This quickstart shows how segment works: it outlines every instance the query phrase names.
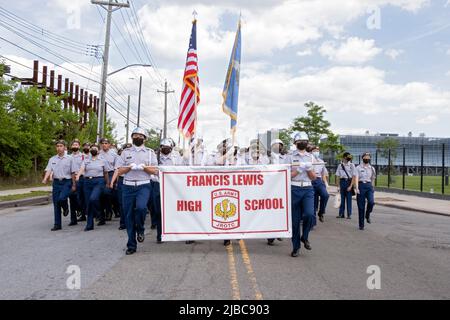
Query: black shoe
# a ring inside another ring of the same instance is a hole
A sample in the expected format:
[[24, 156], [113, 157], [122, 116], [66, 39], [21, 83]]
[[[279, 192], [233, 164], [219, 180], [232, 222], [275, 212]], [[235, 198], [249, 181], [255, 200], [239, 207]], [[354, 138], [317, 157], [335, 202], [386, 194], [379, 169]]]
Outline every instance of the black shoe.
[[229, 240], [224, 240], [224, 244], [223, 242], [224, 246], [227, 246], [231, 244], [231, 241]]
[[157, 244], [162, 244], [163, 242], [161, 239], [157, 239]]
[[94, 228], [85, 228], [84, 230], [85, 232], [94, 230]]
[[87, 220], [85, 216], [80, 217], [77, 221], [78, 222], [82, 222]]
[[369, 225], [371, 223], [370, 216], [366, 216], [366, 220]]
[[339, 216], [341, 215], [337, 216], [335, 217], [337, 218], [344, 218], [344, 216]]
[[97, 226], [101, 226], [106, 224], [105, 221], [99, 221], [97, 225]]
[[186, 243], [184, 244], [191, 244], [195, 243], [195, 241], [189, 240], [184, 242]]
[[135, 253], [137, 251], [134, 249], [127, 249], [126, 254], [127, 255], [131, 255]]
[[156, 225], [154, 224], [152, 224], [150, 228], [152, 229], [150, 230], [152, 230], [156, 229]]
[[324, 221], [324, 216], [322, 215], [318, 215], [319, 217], [319, 221], [323, 223]]
[[278, 241], [283, 241], [283, 239], [281, 238], [277, 238]]
[[291, 253], [291, 257], [298, 257], [299, 255], [299, 250], [293, 250]]
[[308, 240], [301, 239], [301, 241], [304, 245], [305, 249], [310, 250], [312, 249]]
[[73, 226], [77, 225], [77, 222], [72, 222], [67, 225], [69, 226]]
[[64, 217], [68, 216], [69, 212], [69, 209], [64, 209], [63, 207], [63, 215]]
[[351, 219], [351, 216], [347, 216], [347, 219]]
[[122, 230], [126, 229], [126, 227], [125, 226], [121, 226], [117, 229]]
[[120, 218], [120, 215], [115, 213], [114, 216], [114, 218]]
[[137, 237], [137, 241], [141, 243], [144, 242], [145, 238], [145, 235], [143, 234], [138, 234]]
[[359, 227], [359, 230], [364, 230], [364, 227]]
[[52, 231], [57, 231], [62, 229], [61, 226], [59, 226], [55, 225], [51, 230]]
[[267, 243], [269, 246], [273, 246], [274, 244], [274, 240], [276, 239], [269, 239], [268, 238]]

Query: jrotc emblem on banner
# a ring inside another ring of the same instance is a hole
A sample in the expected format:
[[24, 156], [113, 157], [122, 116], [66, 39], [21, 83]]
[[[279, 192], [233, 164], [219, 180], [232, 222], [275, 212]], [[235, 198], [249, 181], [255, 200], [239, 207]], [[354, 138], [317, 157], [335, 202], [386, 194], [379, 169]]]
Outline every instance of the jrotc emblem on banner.
[[212, 216], [212, 227], [216, 229], [223, 230], [229, 230], [238, 228], [240, 225], [240, 220], [239, 191], [231, 189], [218, 189], [211, 192], [211, 200], [212, 208], [211, 206]]

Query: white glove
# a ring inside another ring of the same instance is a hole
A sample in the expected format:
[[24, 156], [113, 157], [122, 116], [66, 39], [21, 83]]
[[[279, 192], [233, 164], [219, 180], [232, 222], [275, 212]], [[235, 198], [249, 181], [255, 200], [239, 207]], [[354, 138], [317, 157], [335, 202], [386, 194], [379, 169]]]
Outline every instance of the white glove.
[[309, 171], [312, 170], [313, 166], [311, 162], [307, 162], [309, 163], [305, 163], [305, 170]]
[[360, 194], [360, 192], [358, 188], [355, 189], [356, 194]]
[[138, 167], [135, 163], [131, 163], [130, 166], [131, 170], [134, 171], [138, 170], [137, 167]]
[[137, 170], [145, 171], [144, 170], [145, 165], [144, 164], [140, 164], [137, 166]]

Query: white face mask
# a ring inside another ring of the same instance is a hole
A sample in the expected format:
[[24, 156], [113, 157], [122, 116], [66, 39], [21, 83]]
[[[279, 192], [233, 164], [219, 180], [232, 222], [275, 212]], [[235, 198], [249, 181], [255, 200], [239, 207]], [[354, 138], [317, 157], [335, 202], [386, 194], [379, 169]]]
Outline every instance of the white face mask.
[[319, 158], [320, 152], [319, 151], [315, 151], [311, 153], [317, 158], [318, 156]]

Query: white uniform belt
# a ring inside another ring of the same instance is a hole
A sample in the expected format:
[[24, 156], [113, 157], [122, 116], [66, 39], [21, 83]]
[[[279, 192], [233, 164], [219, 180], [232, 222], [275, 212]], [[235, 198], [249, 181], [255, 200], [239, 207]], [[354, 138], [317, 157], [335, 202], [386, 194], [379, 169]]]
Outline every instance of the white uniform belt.
[[302, 187], [312, 186], [312, 184], [309, 180], [309, 182], [295, 181], [291, 181], [291, 185], [293, 186]]
[[146, 184], [150, 184], [151, 182], [151, 180], [147, 180], [137, 181], [124, 180], [123, 183], [124, 185], [133, 186], [138, 186]]

